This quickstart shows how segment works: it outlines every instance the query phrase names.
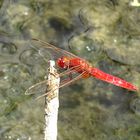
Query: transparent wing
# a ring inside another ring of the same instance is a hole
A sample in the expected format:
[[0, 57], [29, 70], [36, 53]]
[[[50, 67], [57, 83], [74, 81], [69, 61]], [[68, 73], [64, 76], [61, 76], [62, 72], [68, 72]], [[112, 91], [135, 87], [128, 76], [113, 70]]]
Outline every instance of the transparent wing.
[[45, 81], [42, 81], [33, 85], [30, 87], [25, 91], [25, 95], [38, 94], [42, 94], [46, 92], [47, 86], [47, 80], [43, 80]]
[[[60, 87], [58, 88], [60, 88], [73, 82], [74, 81], [79, 80], [77, 79], [82, 78], [82, 75], [84, 75], [85, 72], [81, 73], [82, 74], [77, 73], [76, 73], [74, 69], [69, 69], [59, 74], [60, 77], [66, 76], [64, 81], [61, 81]], [[30, 87], [25, 91], [25, 95], [38, 94], [45, 94], [47, 90], [47, 82], [49, 81], [45, 80], [43, 81], [42, 81], [38, 83], [37, 83]], [[80, 67], [79, 66], [77, 66], [73, 68], [76, 68], [77, 70], [79, 69], [80, 71]]]
[[76, 81], [82, 78], [83, 76], [86, 72], [85, 70], [84, 72], [83, 72], [74, 78], [70, 80], [66, 81], [68, 82], [63, 83], [57, 88], [55, 88], [48, 92], [47, 93], [45, 92], [46, 93], [42, 95], [37, 97], [36, 99], [39, 99], [43, 97], [48, 95], [49, 97], [49, 93], [53, 92], [54, 91], [59, 88], [61, 88], [67, 86]]
[[47, 55], [49, 51], [50, 54], [49, 54], [54, 60], [63, 56], [68, 56], [74, 58], [72, 57], [76, 58], [74, 57], [78, 58], [79, 57], [67, 51], [60, 48], [58, 48], [53, 45], [39, 39], [37, 39], [33, 38], [31, 41], [32, 48], [33, 47], [37, 49], [38, 48], [40, 54], [43, 55], [43, 57], [48, 57], [44, 55]]

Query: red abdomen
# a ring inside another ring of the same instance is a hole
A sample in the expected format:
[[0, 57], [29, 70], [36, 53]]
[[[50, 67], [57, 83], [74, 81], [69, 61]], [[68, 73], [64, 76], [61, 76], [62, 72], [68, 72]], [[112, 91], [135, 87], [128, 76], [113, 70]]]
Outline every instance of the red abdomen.
[[92, 68], [90, 72], [93, 77], [95, 77], [99, 79], [115, 85], [121, 87], [134, 91], [138, 90], [138, 88], [132, 84], [122, 79], [112, 75], [106, 73], [96, 68]]

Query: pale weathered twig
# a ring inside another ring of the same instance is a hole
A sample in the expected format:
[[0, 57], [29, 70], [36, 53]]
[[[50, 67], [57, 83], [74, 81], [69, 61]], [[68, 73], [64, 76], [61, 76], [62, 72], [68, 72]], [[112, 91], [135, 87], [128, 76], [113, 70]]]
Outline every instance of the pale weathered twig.
[[[45, 132], [44, 140], [57, 140], [57, 121], [58, 116], [59, 100], [59, 96], [58, 98], [59, 91], [59, 87], [58, 89], [59, 85], [60, 79], [58, 74], [57, 73], [56, 69], [54, 68], [55, 64], [55, 62], [51, 60], [50, 59], [50, 64], [48, 78], [48, 83], [47, 83], [48, 85], [47, 90], [46, 92], [50, 91], [52, 90], [47, 96], [45, 96], [45, 127], [44, 134]], [[57, 90], [53, 90], [51, 89], [55, 89]]]

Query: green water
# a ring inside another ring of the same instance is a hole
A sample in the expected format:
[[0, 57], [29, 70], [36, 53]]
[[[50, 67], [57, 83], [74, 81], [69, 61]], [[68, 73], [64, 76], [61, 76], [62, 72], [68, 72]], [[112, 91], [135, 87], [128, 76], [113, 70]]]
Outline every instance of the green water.
[[[54, 44], [59, 47], [70, 51], [79, 56], [86, 59], [94, 66], [99, 68], [104, 71], [122, 78], [134, 84], [139, 87], [140, 81], [140, 25], [140, 7], [133, 7], [129, 4], [130, 0], [101, 0], [103, 1], [89, 0], [85, 1], [79, 0], [75, 1], [69, 0], [19, 0], [1, 0], [0, 3], [0, 140], [36, 140], [43, 139], [44, 119], [44, 99], [36, 101], [34, 99], [39, 95], [31, 96], [24, 95], [26, 89], [37, 82], [44, 80], [48, 66], [47, 61], [52, 57], [45, 51], [40, 50], [43, 57], [39, 54], [39, 45], [36, 51], [29, 40], [32, 38], [38, 38]], [[58, 140], [132, 140], [140, 140], [140, 107], [139, 92], [132, 92], [112, 85], [93, 78], [78, 81], [71, 85], [60, 90], [60, 103], [58, 125]]]

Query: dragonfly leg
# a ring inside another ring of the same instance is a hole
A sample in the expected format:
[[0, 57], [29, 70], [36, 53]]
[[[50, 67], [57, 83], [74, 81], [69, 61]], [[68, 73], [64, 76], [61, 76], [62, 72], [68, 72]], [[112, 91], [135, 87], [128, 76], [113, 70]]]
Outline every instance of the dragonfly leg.
[[[80, 70], [80, 65], [79, 65], [72, 67], [63, 72], [59, 74], [60, 77], [68, 74], [74, 72], [78, 69]], [[75, 69], [76, 69], [76, 70], [75, 71]]]
[[[83, 72], [79, 75], [73, 79], [63, 84], [61, 84], [58, 88], [61, 88], [70, 84], [80, 79], [80, 77], [81, 79], [84, 73], [85, 75], [85, 71]], [[39, 99], [45, 96], [48, 96], [49, 94], [48, 100], [49, 100], [53, 99], [50, 97], [53, 97], [53, 94], [50, 94], [54, 92], [52, 91], [55, 91], [57, 88], [56, 88], [54, 89], [53, 89], [50, 91], [36, 98], [37, 99]]]
[[[81, 69], [79, 64], [78, 66], [77, 66], [70, 68], [67, 70], [59, 74], [61, 76], [67, 75], [68, 73], [69, 78], [65, 79], [62, 81], [61, 80], [61, 85], [68, 82], [72, 80], [73, 79], [72, 75], [73, 77], [72, 73], [74, 73], [76, 68], [77, 71]], [[82, 78], [85, 74], [85, 73], [82, 75]]]

